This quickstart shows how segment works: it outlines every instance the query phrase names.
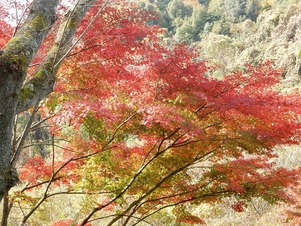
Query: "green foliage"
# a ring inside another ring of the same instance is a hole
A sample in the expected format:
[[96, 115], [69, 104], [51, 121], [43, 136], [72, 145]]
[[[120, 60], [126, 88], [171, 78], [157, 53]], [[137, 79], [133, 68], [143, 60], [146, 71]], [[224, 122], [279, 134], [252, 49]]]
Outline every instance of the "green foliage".
[[228, 20], [232, 22], [239, 22], [248, 19], [255, 21], [259, 13], [260, 6], [259, 5], [259, 1], [257, 0], [212, 0], [214, 1], [210, 1], [209, 8], [209, 10], [214, 12], [219, 13]]
[[[156, 4], [159, 10], [160, 11], [164, 11], [165, 10], [167, 6], [172, 0], [162, 0], [160, 1], [156, 1]], [[152, 2], [154, 2], [153, 0]]]
[[198, 0], [198, 1], [201, 5], [208, 6], [210, 1], [211, 0]]
[[217, 20], [219, 21], [215, 21], [212, 26], [211, 31], [212, 33], [224, 35], [230, 35], [230, 27], [229, 23], [224, 20]]
[[191, 42], [199, 40], [199, 34], [193, 25], [192, 26], [191, 20], [190, 18], [186, 18], [182, 21], [181, 26], [178, 26], [174, 35], [175, 39], [179, 42]]
[[190, 17], [192, 13], [192, 8], [191, 6], [187, 6], [182, 2], [184, 1], [178, 0], [173, 0], [168, 3], [167, 8], [168, 15], [169, 15], [171, 19], [179, 18]]
[[108, 138], [108, 132], [106, 128], [105, 122], [102, 120], [98, 120], [92, 115], [87, 115], [84, 120], [84, 125], [85, 129], [89, 135], [89, 136], [93, 136], [93, 138], [100, 141], [105, 139]]
[[180, 42], [184, 42], [188, 43], [192, 42], [199, 41], [201, 37], [203, 32], [207, 33], [210, 32], [215, 21], [216, 21], [220, 18], [213, 13], [209, 13], [204, 7], [200, 6], [193, 8], [193, 12], [191, 16], [192, 17], [187, 17], [183, 19], [180, 23], [175, 24], [175, 39]]
[[192, 23], [195, 28], [199, 29], [200, 32], [203, 31], [207, 23], [208, 24], [212, 24], [213, 22], [218, 20], [219, 18], [216, 14], [208, 12], [206, 9], [206, 8], [199, 6], [200, 7], [195, 7], [192, 16]]

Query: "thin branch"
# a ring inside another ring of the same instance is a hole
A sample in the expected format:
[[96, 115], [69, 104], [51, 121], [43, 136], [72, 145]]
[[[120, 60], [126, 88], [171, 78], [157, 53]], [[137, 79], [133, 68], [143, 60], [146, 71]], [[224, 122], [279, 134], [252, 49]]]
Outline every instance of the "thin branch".
[[55, 69], [68, 55], [71, 51], [78, 43], [83, 37], [93, 24], [100, 14], [104, 9], [108, 3], [109, 1], [110, 0], [106, 0], [100, 8], [96, 14], [92, 19], [88, 25], [87, 25], [85, 29], [73, 44], [66, 52], [56, 63], [54, 66]]
[[128, 118], [118, 125], [113, 134], [108, 142], [109, 143], [110, 143], [115, 139], [116, 135], [120, 128], [128, 122], [136, 115], [137, 115], [137, 112], [134, 113], [128, 117]]
[[131, 209], [148, 196], [153, 192], [159, 188], [163, 183], [178, 173], [182, 171], [195, 163], [195, 161], [199, 160], [214, 152], [217, 149], [213, 149], [213, 150], [201, 156], [195, 158], [192, 162], [184, 164], [184, 165], [173, 171], [168, 174], [152, 188], [146, 192], [137, 199], [130, 204], [127, 209], [123, 211], [121, 215], [119, 217], [115, 217], [108, 225], [108, 226], [111, 225], [121, 218], [121, 216], [128, 213]]
[[[183, 192], [170, 195], [156, 198], [154, 199], [146, 200], [138, 205], [136, 205], [136, 207], [129, 216], [126, 222], [128, 222], [130, 217], [142, 206], [147, 203], [152, 202], [161, 201], [167, 199], [178, 197], [190, 194], [197, 191], [201, 190], [202, 188], [206, 188], [209, 184], [213, 183], [216, 179], [214, 179], [207, 182], [200, 186], [198, 186], [195, 188], [191, 190], [185, 191]], [[193, 162], [189, 165], [193, 165], [195, 163]], [[126, 225], [125, 223], [124, 225]]]
[[[101, 220], [106, 219], [108, 218], [117, 216], [119, 214], [113, 214], [111, 215], [105, 216], [103, 217], [99, 217], [91, 220], [88, 222], [92, 222]], [[145, 220], [141, 219], [142, 220], [139, 222], [143, 222], [148, 224], [149, 225], [153, 225], [153, 224]], [[138, 219], [140, 220], [140, 218], [138, 217], [133, 216], [133, 218]], [[129, 215], [124, 215], [125, 217]]]
[[194, 200], [200, 199], [206, 197], [212, 197], [219, 196], [223, 194], [229, 194], [229, 195], [233, 193], [232, 191], [220, 191], [222, 192], [217, 192], [209, 194], [207, 194], [190, 198], [191, 199], [181, 200], [177, 202], [166, 205], [161, 207], [149, 214], [141, 218], [142, 219], [138, 221], [134, 224], [131, 226], [134, 226], [141, 222], [141, 220], [144, 220], [149, 217], [160, 211], [169, 207], [172, 207], [177, 206], [184, 203], [190, 202]]
[[[83, 221], [81, 224], [82, 225], [86, 224], [93, 215], [97, 212], [114, 202], [125, 194], [126, 192], [132, 185], [143, 171], [143, 170], [155, 160], [159, 156], [163, 154], [168, 150], [173, 147], [174, 144], [186, 134], [186, 132], [182, 134], [173, 141], [172, 143], [162, 150], [161, 149], [165, 141], [168, 140], [178, 132], [181, 129], [177, 128], [170, 134], [162, 139], [157, 148], [157, 151], [155, 155], [146, 162], [144, 159], [143, 163], [128, 183], [121, 191], [121, 192], [108, 202], [100, 207], [95, 207], [91, 212]], [[150, 153], [154, 147], [152, 147], [152, 149], [147, 153]], [[123, 213], [125, 214], [129, 211], [127, 211]]]
[[16, 34], [21, 23], [24, 18], [27, 11], [32, 6], [33, 2], [31, 3], [27, 6], [26, 7], [23, 11], [23, 13], [21, 15], [20, 19], [18, 19], [17, 4], [17, 0], [14, 0], [15, 9], [16, 19], [16, 26], [13, 33], [12, 37], [14, 37]]
[[34, 120], [34, 118], [39, 108], [39, 106], [40, 100], [38, 99], [32, 112], [29, 120], [23, 132], [22, 133], [19, 143], [14, 153], [13, 154], [11, 161], [11, 165], [14, 166], [16, 166], [18, 160], [24, 144], [27, 137], [30, 131], [31, 126]]
[[30, 127], [31, 132], [32, 131], [38, 128], [41, 128], [39, 126], [43, 123], [50, 119], [51, 118], [52, 118], [56, 115], [54, 114], [52, 115], [51, 115], [47, 117], [46, 117], [38, 122], [34, 124]]
[[[40, 182], [36, 184], [29, 186], [30, 184], [29, 182], [21, 191], [21, 193], [27, 190], [28, 190], [41, 186], [50, 182], [50, 180], [45, 181], [41, 182]], [[57, 177], [53, 179], [53, 182], [61, 179], [63, 177]]]
[[[48, 194], [51, 185], [54, 181], [59, 179], [57, 176], [60, 171], [67, 165], [71, 162], [90, 157], [94, 155], [101, 153], [99, 152], [95, 152], [82, 156], [77, 157], [73, 157], [68, 160], [64, 163], [57, 169], [55, 171], [54, 166], [54, 136], [52, 136], [52, 154], [53, 152], [52, 159], [52, 175], [50, 179], [46, 182], [43, 182], [38, 185], [31, 186], [31, 188], [36, 187], [43, 184], [47, 184], [44, 192], [43, 195], [33, 208], [31, 209], [27, 215], [25, 215], [22, 221], [23, 225], [27, 221], [30, 216], [35, 212], [44, 201], [50, 197], [56, 195], [61, 194], [63, 193], [58, 193]], [[118, 130], [137, 114], [135, 113], [129, 117], [117, 126], [117, 127], [112, 137], [102, 149], [102, 151], [108, 150], [110, 149], [109, 144], [113, 141]]]
[[16, 149], [17, 149], [16, 146], [18, 141], [17, 140], [17, 135], [18, 119], [19, 115], [16, 115], [15, 118], [13, 132], [12, 145], [11, 149], [11, 153], [15, 153]]
[[123, 215], [128, 213], [131, 209], [148, 196], [156, 190], [165, 182], [172, 177], [180, 172], [186, 168], [191, 164], [189, 163], [187, 164], [185, 164], [181, 167], [171, 172], [162, 179], [155, 185], [153, 187], [143, 194], [137, 199], [130, 204], [120, 215], [116, 217], [108, 223], [108, 226], [110, 226], [120, 219], [122, 216]]

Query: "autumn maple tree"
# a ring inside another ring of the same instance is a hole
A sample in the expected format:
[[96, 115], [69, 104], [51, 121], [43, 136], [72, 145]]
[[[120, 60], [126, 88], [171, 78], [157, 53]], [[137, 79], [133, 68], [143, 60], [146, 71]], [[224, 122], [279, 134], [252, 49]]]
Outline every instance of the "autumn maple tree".
[[[77, 216], [73, 218], [58, 219], [53, 225], [87, 225], [95, 222], [110, 226], [119, 221], [123, 225], [136, 225], [169, 208], [177, 221], [192, 224], [203, 224], [205, 220], [190, 211], [189, 207], [203, 203], [216, 203], [227, 197], [235, 197], [237, 201], [231, 206], [235, 211], [241, 212], [252, 197], [261, 197], [269, 202], [286, 201], [291, 198], [285, 193], [285, 187], [297, 183], [299, 171], [276, 167], [272, 160], [277, 157], [273, 150], [278, 145], [298, 144], [300, 140], [300, 98], [297, 92], [292, 94], [283, 94], [277, 91], [281, 71], [269, 61], [256, 66], [247, 65], [239, 71], [226, 75], [221, 80], [210, 76], [217, 66], [210, 65], [200, 57], [201, 53], [190, 47], [163, 40], [164, 30], [148, 24], [154, 17], [126, 1], [78, 1], [71, 10], [64, 14], [65, 6], [57, 7], [58, 1], [35, 0], [27, 17], [11, 40], [7, 34], [12, 28], [4, 20], [0, 40], [3, 47], [0, 57], [1, 104], [0, 109], [0, 144], [1, 162], [0, 193], [4, 203], [2, 224], [6, 226], [12, 206], [19, 206], [24, 216], [19, 220], [24, 224], [34, 218], [36, 212], [55, 196], [72, 195], [87, 195], [93, 199], [88, 207], [76, 210]], [[49, 157], [37, 155], [29, 157], [23, 164], [22, 154], [33, 145], [46, 145]], [[50, 139], [31, 144], [25, 137], [46, 126]], [[21, 167], [18, 172], [21, 185], [8, 193], [17, 182], [16, 166]], [[54, 18], [45, 18], [40, 9], [44, 9]], [[54, 16], [57, 8], [58, 18], [56, 22]], [[26, 124], [20, 122], [27, 115]], [[42, 116], [41, 120], [36, 121], [36, 115]]]

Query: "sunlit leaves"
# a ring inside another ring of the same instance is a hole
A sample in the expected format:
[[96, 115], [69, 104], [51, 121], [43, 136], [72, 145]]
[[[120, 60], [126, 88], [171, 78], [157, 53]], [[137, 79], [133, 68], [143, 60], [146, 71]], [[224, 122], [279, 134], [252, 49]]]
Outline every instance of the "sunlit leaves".
[[28, 160], [22, 171], [22, 174], [20, 175], [20, 179], [25, 180], [36, 183], [37, 181], [41, 181], [49, 179], [52, 173], [51, 170], [46, 162], [42, 157], [38, 156]]

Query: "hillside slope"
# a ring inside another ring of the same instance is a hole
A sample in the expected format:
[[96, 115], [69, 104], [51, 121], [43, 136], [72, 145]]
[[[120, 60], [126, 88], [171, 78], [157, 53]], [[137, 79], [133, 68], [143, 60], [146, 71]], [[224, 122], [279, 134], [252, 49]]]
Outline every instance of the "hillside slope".
[[301, 47], [301, 16], [299, 12], [301, 11], [301, 0], [224, 0], [167, 0], [161, 1], [149, 0], [145, 0], [141, 2], [141, 7], [157, 12], [158, 20], [154, 22], [167, 29], [167, 37], [174, 42], [191, 44], [200, 48], [201, 58], [209, 61], [220, 66], [220, 69], [215, 76], [220, 76], [235, 70], [239, 70], [243, 68], [245, 64], [249, 64], [256, 65], [267, 60], [275, 61], [275, 66], [283, 69], [283, 80], [284, 90], [293, 88], [300, 85], [301, 75], [301, 71], [299, 51]]

